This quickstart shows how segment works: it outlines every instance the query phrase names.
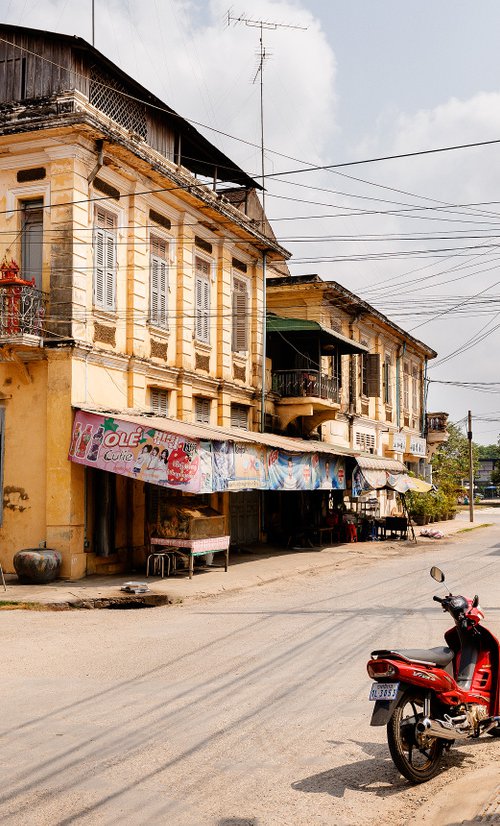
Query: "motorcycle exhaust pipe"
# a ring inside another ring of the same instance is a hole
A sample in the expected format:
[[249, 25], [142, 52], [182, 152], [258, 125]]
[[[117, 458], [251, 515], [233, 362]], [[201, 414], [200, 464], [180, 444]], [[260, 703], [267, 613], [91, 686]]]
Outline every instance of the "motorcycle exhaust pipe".
[[463, 740], [468, 739], [469, 734], [445, 726], [440, 722], [436, 720], [432, 720], [428, 718], [425, 718], [416, 724], [416, 731], [420, 734], [435, 737], [447, 740]]

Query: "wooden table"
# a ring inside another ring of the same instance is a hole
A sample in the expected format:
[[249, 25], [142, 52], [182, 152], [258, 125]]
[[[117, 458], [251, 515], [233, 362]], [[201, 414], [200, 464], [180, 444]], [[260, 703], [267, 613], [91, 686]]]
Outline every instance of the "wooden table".
[[189, 578], [191, 579], [193, 575], [194, 565], [194, 557], [206, 555], [221, 551], [225, 551], [225, 569], [226, 573], [228, 569], [229, 554], [230, 536], [221, 536], [212, 538], [192, 539], [164, 538], [151, 537], [150, 541], [150, 552], [154, 553], [156, 547], [175, 548], [187, 552], [189, 559]]

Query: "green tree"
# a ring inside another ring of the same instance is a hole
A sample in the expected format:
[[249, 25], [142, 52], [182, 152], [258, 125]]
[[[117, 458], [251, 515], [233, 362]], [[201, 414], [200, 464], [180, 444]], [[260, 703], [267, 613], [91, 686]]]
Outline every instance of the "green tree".
[[497, 462], [494, 469], [491, 474], [491, 484], [499, 486], [500, 484], [500, 462]]
[[[432, 461], [434, 484], [447, 495], [456, 494], [457, 490], [462, 487], [462, 481], [469, 479], [469, 446], [467, 437], [454, 425], [449, 423], [447, 427], [449, 435], [448, 441], [442, 445], [435, 454]], [[474, 474], [477, 474], [478, 460], [478, 446], [473, 443], [473, 458]]]
[[[423, 524], [430, 520], [441, 520], [451, 518], [456, 514], [458, 507], [458, 496], [463, 487], [463, 482], [469, 480], [469, 445], [467, 437], [453, 424], [448, 424], [447, 428], [449, 436], [448, 441], [442, 445], [434, 455], [432, 461], [434, 490], [426, 494], [420, 494], [410, 491], [406, 495], [407, 504], [413, 519], [419, 524]], [[473, 456], [474, 474], [477, 470], [478, 448], [473, 442]]]
[[500, 460], [500, 436], [499, 439], [499, 443], [490, 445], [477, 445], [478, 457], [480, 459], [493, 459]]

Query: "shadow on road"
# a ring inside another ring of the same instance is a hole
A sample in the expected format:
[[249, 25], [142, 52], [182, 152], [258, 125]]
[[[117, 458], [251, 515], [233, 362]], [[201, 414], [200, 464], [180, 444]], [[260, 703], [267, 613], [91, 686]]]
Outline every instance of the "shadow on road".
[[[365, 760], [357, 760], [300, 780], [292, 784], [292, 788], [296, 791], [311, 793], [326, 793], [333, 797], [342, 798], [347, 790], [366, 792], [384, 798], [404, 791], [409, 788], [409, 784], [398, 772], [389, 756], [387, 747], [372, 743], [351, 741], [371, 757]], [[445, 756], [442, 765], [442, 772], [452, 767], [461, 767], [469, 761], [467, 753], [453, 751]]]

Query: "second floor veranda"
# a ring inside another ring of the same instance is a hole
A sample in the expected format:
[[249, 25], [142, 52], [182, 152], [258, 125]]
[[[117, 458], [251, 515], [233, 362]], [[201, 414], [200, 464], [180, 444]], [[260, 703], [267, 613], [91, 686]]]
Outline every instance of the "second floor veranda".
[[334, 418], [341, 406], [342, 396], [342, 366], [341, 357], [346, 354], [367, 353], [367, 348], [337, 331], [328, 328], [313, 320], [284, 317], [268, 314], [267, 321], [268, 354], [272, 362], [272, 391], [277, 395], [276, 408], [281, 428], [285, 429], [291, 422], [300, 417], [304, 431], [311, 431], [324, 421]]

